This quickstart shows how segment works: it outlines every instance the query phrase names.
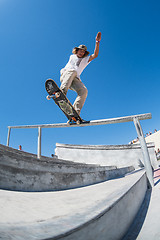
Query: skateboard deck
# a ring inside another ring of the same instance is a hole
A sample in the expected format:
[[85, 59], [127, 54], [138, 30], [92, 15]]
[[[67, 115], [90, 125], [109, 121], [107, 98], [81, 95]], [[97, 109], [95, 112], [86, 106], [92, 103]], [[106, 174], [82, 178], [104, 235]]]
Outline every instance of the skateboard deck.
[[47, 79], [45, 83], [45, 87], [48, 94], [47, 99], [50, 100], [52, 98], [54, 101], [59, 107], [66, 116], [70, 122], [71, 123], [75, 123], [79, 124], [83, 122], [82, 118], [79, 115], [72, 105], [68, 99], [63, 93], [59, 87], [57, 85], [54, 80], [50, 79]]

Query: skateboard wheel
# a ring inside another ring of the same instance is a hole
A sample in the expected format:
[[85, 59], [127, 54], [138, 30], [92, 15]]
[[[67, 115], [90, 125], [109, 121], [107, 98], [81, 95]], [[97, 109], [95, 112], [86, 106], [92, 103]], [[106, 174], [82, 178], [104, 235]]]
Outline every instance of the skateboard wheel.
[[49, 100], [52, 98], [48, 95], [47, 97], [46, 95], [46, 99]]
[[67, 122], [68, 126], [71, 122], [72, 124], [72, 119], [69, 119]]
[[60, 97], [60, 93], [58, 92], [56, 93], [55, 94], [56, 99], [57, 98]]
[[78, 120], [75, 122], [79, 125], [80, 124], [80, 120]]

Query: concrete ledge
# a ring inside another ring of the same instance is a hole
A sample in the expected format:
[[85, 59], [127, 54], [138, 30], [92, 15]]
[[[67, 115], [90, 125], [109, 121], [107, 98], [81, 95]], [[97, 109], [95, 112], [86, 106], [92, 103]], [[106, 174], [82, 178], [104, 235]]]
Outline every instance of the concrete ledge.
[[[66, 144], [56, 143], [56, 147], [63, 148], [81, 149], [96, 150], [118, 150], [122, 149], [120, 150], [129, 149], [139, 149], [140, 147], [140, 145], [138, 144], [134, 144], [118, 145], [80, 145]], [[148, 142], [147, 147], [150, 148], [154, 147], [154, 143], [149, 143]]]
[[[142, 166], [143, 162], [143, 156], [142, 154], [140, 145], [136, 144], [128, 145], [76, 145], [64, 144], [56, 143], [56, 153], [59, 158], [71, 161], [84, 163], [91, 164], [98, 164], [102, 166], [106, 166], [105, 165], [109, 166], [113, 165], [119, 168], [128, 166], [132, 165], [133, 166], [137, 169]], [[147, 145], [152, 165], [154, 169], [158, 169], [158, 163], [156, 157], [153, 143], [148, 143]]]
[[132, 222], [137, 212], [143, 201], [147, 188], [147, 182], [145, 172], [142, 170], [119, 179], [112, 180], [105, 182], [82, 188], [56, 192], [36, 193], [23, 193], [0, 190], [0, 210], [1, 214], [0, 223], [0, 235], [2, 239], [11, 240], [55, 239], [76, 240], [84, 240], [110, 240], [112, 239], [117, 240], [121, 239]]
[[74, 169], [74, 172], [48, 172], [24, 169], [22, 170], [17, 168], [5, 166], [0, 165], [0, 188], [5, 189], [23, 191], [48, 191], [63, 190], [72, 188], [76, 188], [101, 182], [111, 179], [124, 176], [125, 174], [130, 172], [134, 170], [134, 167], [129, 167], [112, 170], [106, 170], [96, 171], [96, 169], [91, 172], [79, 172]]
[[23, 191], [48, 191], [61, 190], [80, 187], [97, 183], [108, 180], [112, 178], [120, 177], [125, 175], [125, 174], [134, 170], [134, 167], [131, 166], [118, 169], [114, 166], [104, 167], [96, 165], [90, 164], [74, 163], [74, 162], [44, 157], [42, 160], [38, 160], [34, 155], [16, 150], [12, 148], [7, 147], [0, 145], [0, 188], [3, 189]]

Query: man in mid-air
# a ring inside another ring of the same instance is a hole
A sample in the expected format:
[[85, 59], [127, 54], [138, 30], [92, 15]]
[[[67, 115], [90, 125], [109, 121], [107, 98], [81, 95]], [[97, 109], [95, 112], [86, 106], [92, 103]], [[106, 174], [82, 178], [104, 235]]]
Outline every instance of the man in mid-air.
[[76, 91], [78, 95], [74, 102], [73, 106], [79, 115], [84, 104], [88, 93], [88, 91], [84, 84], [82, 82], [80, 78], [80, 76], [83, 71], [90, 62], [97, 57], [98, 57], [99, 52], [99, 48], [101, 37], [101, 32], [98, 32], [96, 37], [96, 41], [94, 53], [90, 56], [86, 46], [82, 44], [78, 47], [75, 47], [72, 52], [73, 53], [70, 57], [68, 62], [64, 68], [60, 70], [61, 76], [60, 78], [61, 84], [60, 88], [65, 95], [67, 94], [68, 89], [70, 89]]

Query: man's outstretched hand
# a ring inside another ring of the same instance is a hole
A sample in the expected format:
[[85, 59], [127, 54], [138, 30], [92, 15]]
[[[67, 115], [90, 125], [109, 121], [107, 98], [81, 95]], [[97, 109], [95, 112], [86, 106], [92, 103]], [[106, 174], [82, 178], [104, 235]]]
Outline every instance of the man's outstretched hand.
[[101, 32], [98, 32], [96, 37], [96, 41], [101, 41]]
[[96, 37], [96, 41], [94, 53], [91, 55], [90, 56], [88, 61], [90, 62], [97, 57], [98, 57], [99, 51], [99, 44], [100, 46], [99, 42], [101, 41], [101, 32], [98, 32]]

